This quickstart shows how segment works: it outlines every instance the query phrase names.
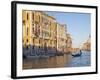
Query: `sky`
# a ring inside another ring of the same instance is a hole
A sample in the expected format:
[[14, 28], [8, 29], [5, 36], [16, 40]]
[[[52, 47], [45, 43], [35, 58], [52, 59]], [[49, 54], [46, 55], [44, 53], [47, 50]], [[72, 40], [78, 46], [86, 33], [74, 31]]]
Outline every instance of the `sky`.
[[72, 39], [73, 47], [80, 47], [80, 44], [81, 46], [83, 42], [86, 41], [91, 33], [91, 14], [89, 13], [78, 13], [64, 12], [46, 12], [47, 14], [52, 16], [55, 17], [56, 21], [61, 24], [66, 24], [67, 26], [67, 32], [71, 34]]

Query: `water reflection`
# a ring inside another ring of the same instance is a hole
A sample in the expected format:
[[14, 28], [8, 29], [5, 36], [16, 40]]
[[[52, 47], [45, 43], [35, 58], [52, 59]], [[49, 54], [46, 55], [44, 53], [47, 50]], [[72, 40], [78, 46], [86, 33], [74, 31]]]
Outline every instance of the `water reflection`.
[[31, 57], [31, 59], [27, 59], [23, 60], [23, 69], [31, 69], [46, 68], [51, 68], [66, 67], [73, 67], [86, 66], [90, 66], [90, 52], [83, 52], [82, 56], [80, 57], [73, 57], [69, 54], [66, 55], [65, 53], [63, 56], [57, 56], [45, 58], [36, 58], [32, 59]]
[[77, 67], [86, 66], [90, 66], [91, 62], [90, 59], [91, 61], [91, 56], [89, 51], [84, 51], [82, 55], [83, 56], [77, 57], [72, 57], [72, 58], [66, 66], [69, 67]]

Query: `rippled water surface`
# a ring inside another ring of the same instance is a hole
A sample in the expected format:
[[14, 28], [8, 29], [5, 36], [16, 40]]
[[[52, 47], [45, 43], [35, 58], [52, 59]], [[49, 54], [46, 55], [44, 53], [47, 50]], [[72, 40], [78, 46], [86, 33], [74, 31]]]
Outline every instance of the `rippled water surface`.
[[23, 69], [31, 69], [46, 68], [51, 68], [66, 67], [79, 67], [86, 66], [90, 66], [91, 62], [90, 61], [90, 55], [91, 57], [90, 52], [85, 51], [81, 53], [84, 53], [80, 56], [78, 57], [74, 57], [70, 55], [72, 54], [67, 55], [69, 54], [66, 55], [65, 53], [63, 56], [57, 56], [45, 58], [32, 58], [23, 60]]

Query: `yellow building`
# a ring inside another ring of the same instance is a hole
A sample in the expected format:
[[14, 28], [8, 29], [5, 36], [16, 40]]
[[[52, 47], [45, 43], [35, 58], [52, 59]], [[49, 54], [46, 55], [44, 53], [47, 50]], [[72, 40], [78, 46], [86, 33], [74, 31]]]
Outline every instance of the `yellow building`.
[[24, 10], [22, 11], [23, 19], [22, 17], [23, 23], [23, 45], [25, 53], [24, 51], [25, 54], [26, 52], [26, 47], [28, 52], [27, 54], [30, 53], [30, 54], [34, 52], [34, 54], [38, 53], [42, 53], [43, 51], [43, 53], [47, 52], [51, 52], [49, 51], [50, 49], [54, 52], [56, 52], [56, 44], [57, 46], [56, 39], [56, 19], [50, 16], [43, 12], [39, 11], [32, 11]]
[[70, 35], [71, 34], [66, 34], [66, 39], [67, 37], [66, 44], [66, 51], [67, 53], [71, 53], [72, 51], [72, 39]]
[[43, 44], [44, 48], [47, 47], [48, 52], [56, 52], [56, 19], [54, 17], [50, 16], [43, 12], [42, 13], [42, 32], [43, 40]]
[[72, 42], [71, 37], [68, 33], [67, 35], [66, 26], [66, 25], [61, 24], [57, 23], [56, 19], [54, 17], [50, 16], [44, 12], [40, 11], [24, 10], [22, 11], [22, 15], [23, 31], [23, 53], [27, 54], [28, 55], [38, 55], [42, 54], [42, 55], [46, 53], [49, 54], [49, 53], [52, 54], [52, 53], [56, 54], [58, 52], [56, 51], [63, 53], [65, 53], [71, 51], [72, 46]]
[[28, 48], [30, 44], [31, 40], [30, 28], [31, 26], [30, 22], [31, 22], [30, 16], [31, 12], [29, 11], [23, 11], [22, 13], [23, 17], [22, 18], [23, 22], [22, 20], [23, 24], [23, 46]]
[[49, 46], [53, 49], [52, 50], [56, 51], [57, 47], [57, 30], [56, 19], [52, 17], [50, 17], [50, 45], [52, 46]]
[[63, 53], [65, 52], [66, 48], [66, 26], [64, 25], [60, 25], [62, 24], [57, 23], [57, 51]]
[[91, 37], [89, 35], [89, 39], [88, 37], [87, 41], [84, 42], [82, 48], [82, 49], [87, 51], [91, 51]]

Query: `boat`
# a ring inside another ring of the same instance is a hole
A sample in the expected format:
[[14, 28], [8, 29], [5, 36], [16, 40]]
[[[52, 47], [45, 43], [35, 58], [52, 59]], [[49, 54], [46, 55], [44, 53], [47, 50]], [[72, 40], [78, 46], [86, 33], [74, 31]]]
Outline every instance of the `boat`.
[[63, 56], [65, 54], [61, 53], [59, 53], [59, 52], [54, 55], [56, 56]]
[[82, 51], [80, 49], [80, 51], [70, 55], [74, 56], [72, 57], [78, 57], [82, 55]]
[[63, 56], [65, 54], [56, 54], [56, 56]]

